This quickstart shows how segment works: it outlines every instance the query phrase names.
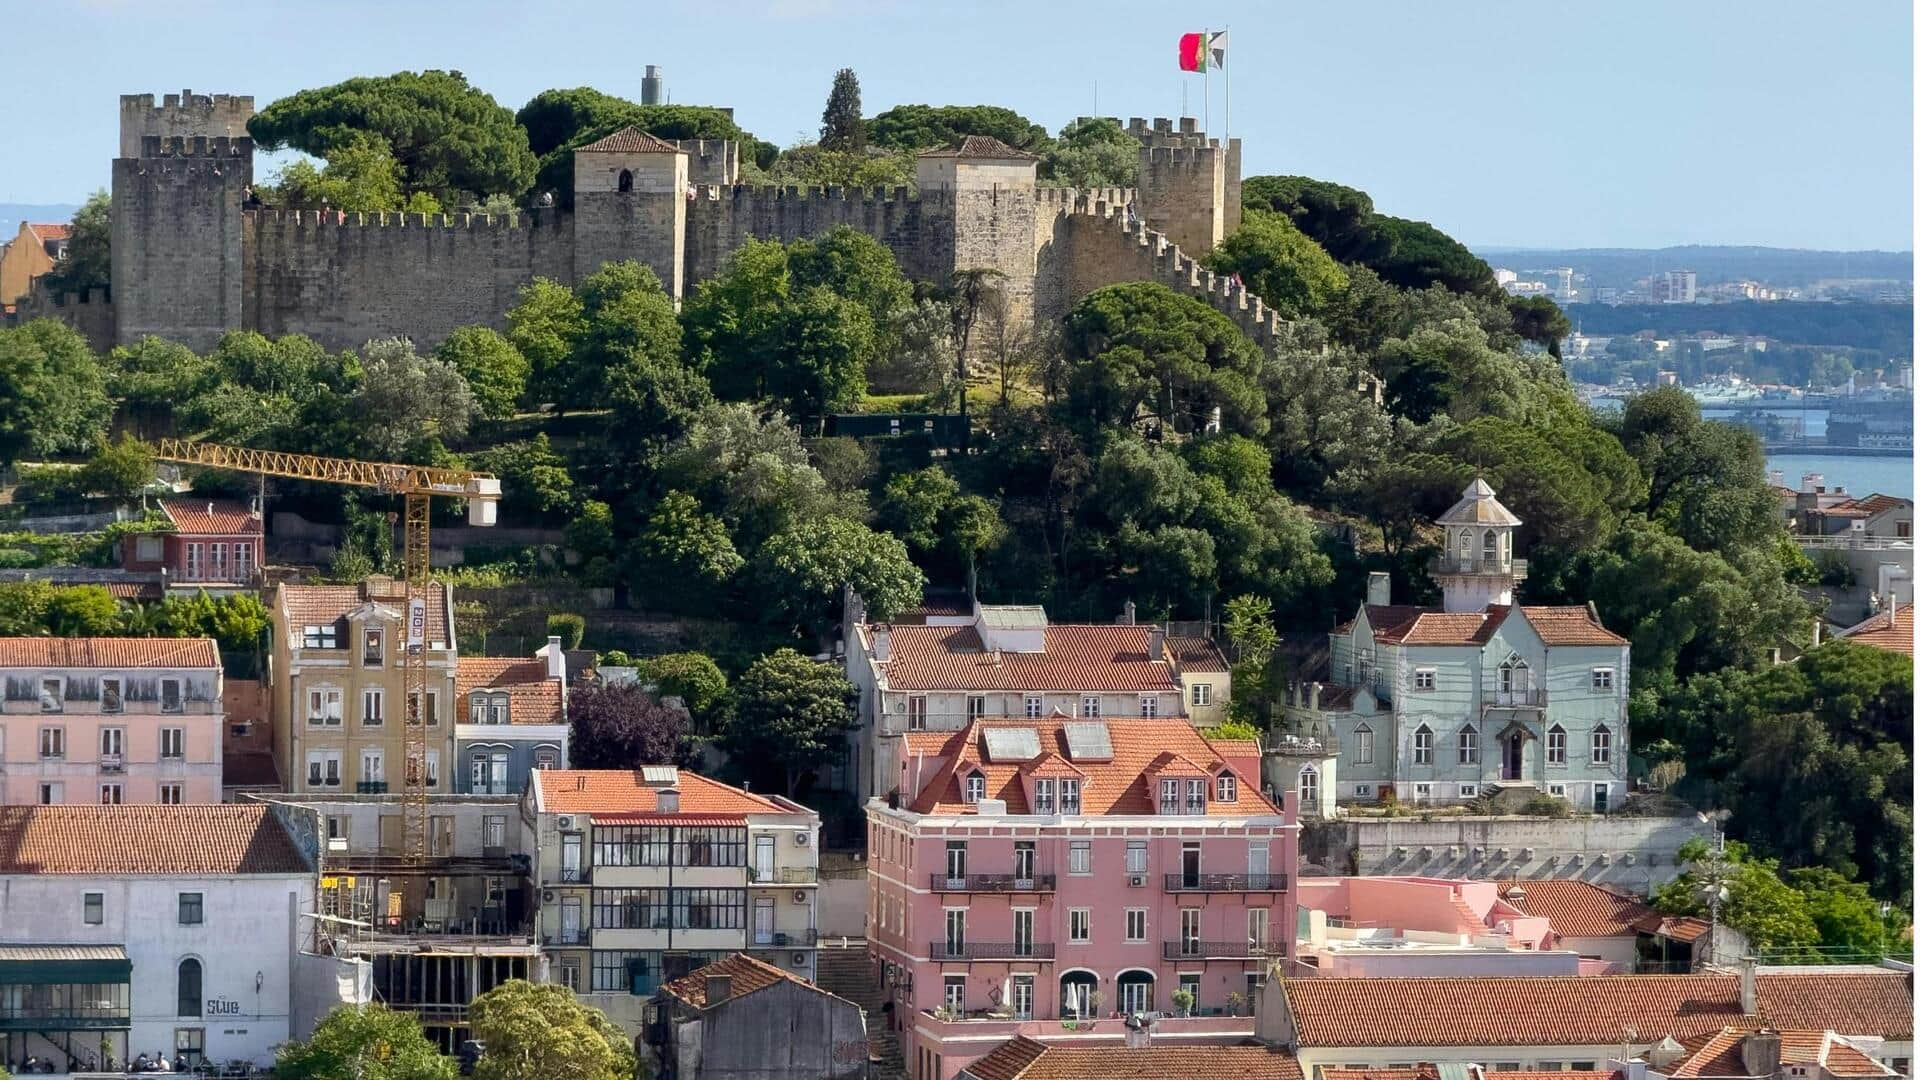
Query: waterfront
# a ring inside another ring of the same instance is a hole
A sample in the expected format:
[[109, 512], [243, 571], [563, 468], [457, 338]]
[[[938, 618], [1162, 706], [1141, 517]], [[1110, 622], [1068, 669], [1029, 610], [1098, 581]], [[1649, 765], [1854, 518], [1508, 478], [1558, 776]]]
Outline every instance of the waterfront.
[[1785, 486], [1797, 488], [1804, 473], [1813, 472], [1821, 473], [1829, 486], [1840, 485], [1852, 494], [1863, 495], [1878, 492], [1912, 499], [1915, 493], [1913, 456], [1891, 457], [1846, 456], [1814, 453], [1810, 454], [1791, 453], [1768, 456], [1768, 468], [1781, 472]]

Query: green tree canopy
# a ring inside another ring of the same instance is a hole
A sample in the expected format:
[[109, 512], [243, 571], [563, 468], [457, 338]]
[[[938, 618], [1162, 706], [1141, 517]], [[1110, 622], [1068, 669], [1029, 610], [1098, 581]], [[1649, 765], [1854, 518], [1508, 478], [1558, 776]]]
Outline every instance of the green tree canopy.
[[1127, 132], [1116, 119], [1084, 117], [1072, 121], [1061, 129], [1058, 137], [1046, 151], [1039, 166], [1039, 177], [1042, 182], [1077, 188], [1104, 187], [1131, 187], [1137, 185], [1140, 142]]
[[443, 206], [433, 193], [423, 190], [407, 191], [402, 168], [386, 145], [371, 137], [330, 147], [321, 166], [305, 159], [292, 162], [281, 170], [273, 187], [260, 193], [273, 203], [292, 208], [322, 208], [349, 211], [399, 211], [438, 214]]
[[679, 697], [684, 701], [694, 720], [696, 732], [710, 733], [730, 699], [727, 678], [710, 656], [700, 652], [679, 652], [647, 657], [638, 661], [640, 680], [653, 685], [662, 697]]
[[137, 496], [156, 479], [152, 446], [123, 433], [118, 441], [102, 447], [80, 471], [79, 481], [84, 490], [90, 493], [125, 499]]
[[384, 147], [398, 165], [404, 191], [430, 193], [443, 205], [459, 203], [468, 195], [520, 195], [533, 180], [536, 163], [525, 132], [510, 112], [456, 71], [427, 70], [376, 77], [356, 77], [330, 86], [301, 91], [271, 104], [248, 121], [249, 132], [263, 150], [290, 147], [324, 159], [344, 148], [372, 143]]
[[476, 411], [475, 400], [464, 377], [453, 365], [437, 357], [422, 357], [403, 339], [386, 339], [369, 342], [361, 351], [363, 375], [352, 397], [353, 413], [364, 419], [363, 436], [370, 452], [385, 460], [394, 460], [418, 449], [424, 441], [454, 442], [464, 437]]
[[459, 372], [466, 379], [480, 414], [491, 419], [506, 419], [515, 414], [525, 393], [531, 366], [526, 357], [505, 337], [488, 327], [470, 326], [455, 329], [436, 349], [436, 356]]
[[543, 90], [518, 111], [515, 119], [526, 131], [531, 152], [539, 158], [532, 189], [553, 194], [561, 207], [573, 205], [573, 149], [630, 126], [667, 140], [724, 139], [739, 141], [744, 165], [756, 162], [761, 169], [770, 165], [775, 148], [740, 129], [726, 111], [715, 107], [665, 104], [645, 105], [586, 87]]
[[1123, 430], [1143, 424], [1185, 434], [1205, 430], [1215, 408], [1221, 409], [1223, 430], [1262, 434], [1267, 430], [1266, 401], [1258, 383], [1264, 366], [1261, 352], [1230, 320], [1201, 301], [1177, 294], [1157, 282], [1107, 286], [1086, 296], [1066, 316], [1063, 341], [1068, 359], [1066, 406], [1069, 414], [1089, 431]]
[[530, 404], [562, 401], [570, 397], [571, 357], [585, 330], [584, 307], [572, 288], [543, 277], [537, 277], [520, 289], [516, 302], [506, 313], [508, 340], [529, 363], [527, 394]]
[[696, 611], [710, 604], [717, 590], [727, 584], [744, 565], [722, 521], [701, 511], [698, 500], [683, 491], [669, 492], [652, 510], [646, 523], [625, 554], [630, 577], [646, 596], [681, 610]]
[[1719, 919], [1746, 936], [1754, 949], [1764, 952], [1810, 951], [1821, 938], [1804, 896], [1780, 879], [1777, 861], [1755, 858], [1738, 842], [1728, 842], [1724, 860], [1717, 857], [1706, 842], [1696, 838], [1683, 845], [1678, 857], [1689, 868], [1677, 878], [1653, 891], [1653, 906], [1669, 914], [1705, 916], [1712, 909], [1711, 896], [1724, 888], [1724, 897], [1719, 906]]
[[113, 348], [107, 362], [107, 392], [117, 400], [120, 414], [138, 432], [151, 438], [175, 433], [174, 412], [199, 395], [215, 388], [222, 381], [217, 365], [182, 345], [149, 335], [134, 344]]
[[801, 521], [767, 539], [748, 568], [759, 589], [760, 603], [769, 616], [798, 631], [823, 633], [836, 622], [844, 589], [850, 585], [861, 595], [874, 619], [885, 619], [920, 602], [927, 579], [912, 562], [901, 540], [843, 517], [824, 517]]
[[839, 759], [845, 752], [845, 736], [857, 725], [853, 707], [858, 693], [836, 667], [809, 659], [785, 647], [755, 661], [736, 681], [734, 709], [722, 732], [721, 744], [750, 771], [771, 772], [782, 776], [788, 797], [797, 796], [805, 774]]
[[1347, 274], [1322, 248], [1304, 234], [1283, 215], [1249, 209], [1238, 229], [1204, 258], [1207, 266], [1220, 274], [1239, 275], [1245, 286], [1289, 320], [1317, 313], [1347, 287]]
[[1375, 254], [1379, 242], [1369, 228], [1375, 214], [1372, 200], [1364, 191], [1302, 176], [1265, 175], [1245, 178], [1242, 188], [1243, 207], [1283, 214], [1338, 261], [1364, 264]]
[[1767, 480], [1764, 450], [1755, 434], [1732, 425], [1703, 420], [1693, 398], [1677, 387], [1663, 387], [1629, 398], [1620, 420], [1622, 441], [1649, 478], [1648, 514], [1699, 550], [1737, 552], [1770, 541], [1781, 531], [1778, 502]]
[[98, 190], [89, 196], [72, 218], [65, 255], [43, 277], [43, 285], [53, 294], [82, 294], [91, 289], [108, 289], [111, 285], [110, 249], [111, 229], [111, 198], [105, 190]]
[[819, 145], [825, 150], [858, 154], [865, 150], [867, 141], [866, 126], [861, 114], [860, 86], [856, 73], [850, 68], [843, 68], [836, 72], [823, 114]]
[[968, 135], [982, 135], [994, 137], [1014, 148], [1036, 154], [1043, 154], [1052, 144], [1045, 128], [1012, 110], [997, 106], [979, 106], [907, 104], [893, 107], [865, 121], [870, 144], [890, 150], [912, 152], [948, 145]]
[[302, 1042], [291, 1042], [277, 1049], [274, 1075], [292, 1080], [456, 1080], [458, 1073], [455, 1061], [440, 1054], [424, 1035], [417, 1020], [411, 1014], [388, 1009], [384, 1004], [338, 1007], [321, 1020], [310, 1037]]
[[0, 466], [8, 465], [27, 454], [45, 455], [88, 450], [97, 444], [112, 411], [106, 395], [103, 365], [76, 331], [52, 319], [37, 319], [16, 327], [0, 328]]
[[487, 1048], [474, 1070], [474, 1080], [631, 1080], [637, 1066], [631, 1039], [600, 1010], [580, 1003], [570, 989], [558, 984], [537, 984], [513, 978], [474, 998], [468, 1010], [473, 1037]]

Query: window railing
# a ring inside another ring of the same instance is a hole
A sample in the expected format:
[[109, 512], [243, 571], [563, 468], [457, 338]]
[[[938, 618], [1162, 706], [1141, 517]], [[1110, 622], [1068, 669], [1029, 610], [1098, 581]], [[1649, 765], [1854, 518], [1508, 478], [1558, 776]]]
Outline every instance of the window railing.
[[542, 944], [549, 946], [581, 946], [589, 943], [589, 931], [585, 928], [578, 929], [554, 931], [542, 935]]
[[1166, 892], [1239, 892], [1284, 891], [1288, 886], [1287, 874], [1281, 873], [1249, 874], [1216, 873], [1184, 874], [1170, 873], [1164, 876]]
[[1054, 943], [1030, 942], [978, 942], [950, 943], [943, 940], [929, 943], [929, 958], [937, 960], [966, 961], [982, 961], [1028, 959], [1053, 959], [1055, 955]]
[[1056, 876], [1051, 873], [1020, 876], [1012, 874], [969, 874], [955, 875], [936, 873], [930, 875], [930, 890], [938, 892], [969, 892], [992, 893], [1027, 892], [1051, 892], [1056, 890]]
[[99, 771], [104, 774], [121, 774], [125, 772], [125, 762], [122, 754], [110, 754], [102, 753], [99, 758]]
[[1179, 939], [1163, 941], [1163, 960], [1197, 959], [1252, 959], [1263, 958], [1280, 950], [1270, 942], [1256, 942], [1243, 939], [1236, 941], [1207, 941]]
[[[357, 794], [384, 794], [388, 792], [388, 781], [361, 781], [356, 783], [355, 788]], [[337, 783], [337, 781], [329, 781], [329, 783]]]
[[1470, 574], [1510, 574], [1517, 579], [1527, 577], [1528, 561], [1522, 558], [1502, 559], [1496, 555], [1492, 556], [1477, 553], [1465, 556], [1449, 554], [1436, 555], [1429, 562], [1429, 572], [1443, 574], [1459, 573]]
[[778, 930], [769, 931], [752, 930], [752, 947], [773, 949], [812, 946], [818, 943], [818, 929], [802, 929]]
[[817, 869], [812, 867], [777, 867], [765, 872], [750, 865], [747, 869], [749, 882], [765, 884], [813, 884], [817, 878]]
[[1529, 688], [1506, 690], [1496, 690], [1486, 703], [1486, 707], [1545, 707], [1548, 703], [1547, 690], [1543, 687], [1529, 687]]

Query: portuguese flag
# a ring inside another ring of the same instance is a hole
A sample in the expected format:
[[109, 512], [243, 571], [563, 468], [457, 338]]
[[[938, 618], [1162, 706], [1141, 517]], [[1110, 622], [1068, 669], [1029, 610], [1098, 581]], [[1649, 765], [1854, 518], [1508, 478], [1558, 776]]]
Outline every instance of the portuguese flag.
[[1223, 31], [1218, 33], [1201, 32], [1182, 34], [1179, 43], [1179, 66], [1181, 71], [1205, 73], [1212, 66], [1224, 66], [1227, 34]]

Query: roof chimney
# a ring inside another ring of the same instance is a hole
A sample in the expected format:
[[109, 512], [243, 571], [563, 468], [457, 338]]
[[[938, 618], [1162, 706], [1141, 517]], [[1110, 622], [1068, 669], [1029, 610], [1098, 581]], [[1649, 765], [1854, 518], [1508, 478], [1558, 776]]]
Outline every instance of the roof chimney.
[[1389, 573], [1382, 571], [1374, 571], [1369, 573], [1367, 582], [1366, 603], [1372, 606], [1386, 606], [1391, 604], [1391, 578]]
[[884, 624], [876, 624], [872, 629], [873, 659], [878, 662], [888, 662], [891, 658], [891, 651], [890, 628]]
[[1133, 625], [1136, 621], [1136, 604], [1130, 599], [1124, 603], [1122, 613], [1120, 617], [1119, 622], [1124, 625]]
[[566, 660], [561, 638], [557, 636], [548, 636], [545, 654], [547, 678], [566, 680]]
[[1168, 659], [1165, 644], [1166, 633], [1163, 627], [1155, 626], [1150, 629], [1147, 648], [1147, 653], [1149, 661], [1156, 661]]
[[706, 1003], [709, 1007], [727, 1000], [731, 995], [731, 975], [708, 975], [705, 979], [705, 993]]
[[1741, 1059], [1747, 1076], [1771, 1078], [1779, 1072], [1781, 1051], [1781, 1038], [1778, 1032], [1771, 1029], [1763, 1029], [1747, 1033], [1741, 1044]]
[[1743, 1015], [1750, 1016], [1758, 1015], [1759, 1011], [1757, 999], [1756, 960], [1751, 956], [1743, 956], [1739, 962], [1739, 976], [1740, 1002]]
[[645, 65], [642, 83], [642, 105], [656, 105], [662, 103], [663, 79], [659, 65]]

